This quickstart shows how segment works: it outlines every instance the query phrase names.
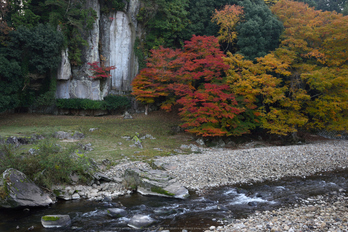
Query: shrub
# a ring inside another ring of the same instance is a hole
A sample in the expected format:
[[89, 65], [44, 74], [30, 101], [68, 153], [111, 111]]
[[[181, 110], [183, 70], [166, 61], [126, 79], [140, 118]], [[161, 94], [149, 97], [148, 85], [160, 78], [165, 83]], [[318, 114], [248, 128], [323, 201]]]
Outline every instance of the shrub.
[[115, 95], [109, 95], [104, 98], [105, 106], [107, 110], [114, 110], [122, 108], [126, 108], [130, 107], [130, 100], [129, 98], [125, 96]]
[[78, 98], [74, 99], [57, 99], [56, 102], [57, 107], [63, 109], [74, 109], [78, 110], [82, 109], [87, 110], [101, 110], [105, 109], [105, 105], [103, 101], [94, 100], [86, 99], [81, 99]]
[[103, 101], [99, 100], [81, 99], [75, 98], [77, 99], [56, 99], [56, 104], [58, 108], [62, 109], [89, 110], [109, 110], [111, 111], [124, 108], [128, 108], [130, 105], [130, 100], [125, 96], [114, 95], [110, 95], [106, 97], [105, 97]]
[[80, 177], [80, 181], [83, 183], [87, 181], [91, 176], [93, 170], [91, 160], [80, 154], [76, 154], [77, 149], [77, 145], [73, 145], [70, 147], [63, 149], [52, 140], [46, 139], [37, 144], [35, 154], [26, 153], [18, 154], [14, 148], [14, 147], [4, 145], [0, 151], [1, 156], [0, 165], [0, 172], [2, 172], [9, 168], [14, 168], [24, 173], [38, 185], [50, 188], [54, 184], [59, 184], [70, 183], [71, 181], [70, 175], [73, 173], [77, 173]]

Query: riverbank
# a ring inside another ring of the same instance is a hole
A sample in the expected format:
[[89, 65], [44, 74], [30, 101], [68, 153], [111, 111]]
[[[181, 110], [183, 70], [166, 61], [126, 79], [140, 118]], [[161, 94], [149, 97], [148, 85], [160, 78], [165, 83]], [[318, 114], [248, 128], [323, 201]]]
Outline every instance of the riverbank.
[[[303, 177], [313, 175], [317, 173], [343, 169], [348, 168], [348, 142], [341, 139], [302, 145], [277, 147], [268, 147], [236, 150], [222, 149], [206, 149], [200, 154], [196, 154], [161, 157], [153, 161], [155, 165], [165, 169], [185, 187], [196, 191], [203, 195], [206, 189], [214, 187], [268, 181], [272, 181], [291, 176], [298, 176]], [[304, 199], [301, 204], [292, 208], [284, 208], [271, 212], [256, 213], [245, 219], [238, 220], [227, 226], [216, 227], [210, 229], [222, 231], [347, 231], [348, 199], [345, 195], [346, 189], [341, 189], [340, 192], [331, 193], [325, 196], [318, 196], [308, 199]], [[109, 170], [109, 174], [118, 172], [117, 166]]]
[[342, 140], [331, 140], [329, 141], [302, 145], [286, 146], [277, 146], [247, 149], [234, 150], [228, 149], [206, 149], [200, 154], [180, 155], [174, 156], [160, 157], [154, 160], [154, 164], [166, 170], [182, 184], [186, 188], [200, 192], [204, 192], [205, 188], [248, 183], [262, 182], [267, 180], [272, 181], [285, 177], [292, 176], [309, 176], [319, 172], [325, 172], [340, 169], [344, 169], [348, 167], [348, 141]]
[[348, 198], [345, 193], [346, 191], [341, 190], [341, 192], [332, 192], [325, 195], [321, 195], [301, 200], [301, 204], [288, 208], [281, 208], [277, 210], [270, 211], [258, 212], [248, 216], [248, 218], [235, 220], [234, 222], [226, 226], [211, 227], [208, 231], [222, 231], [239, 232], [260, 231], [283, 232], [281, 231], [304, 232], [310, 232], [314, 231], [327, 232], [344, 232], [348, 231]]

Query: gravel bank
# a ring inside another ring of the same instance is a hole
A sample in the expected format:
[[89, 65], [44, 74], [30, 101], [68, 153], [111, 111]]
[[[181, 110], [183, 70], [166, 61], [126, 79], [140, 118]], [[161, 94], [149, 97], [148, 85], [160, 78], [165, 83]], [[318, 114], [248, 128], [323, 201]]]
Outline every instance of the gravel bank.
[[[268, 147], [238, 150], [220, 149], [205, 149], [203, 153], [199, 154], [182, 155], [162, 157], [155, 160], [155, 165], [163, 167], [184, 186], [189, 189], [201, 192], [206, 188], [228, 185], [275, 180], [289, 176], [308, 176], [320, 172], [330, 171], [348, 168], [348, 141], [340, 140], [323, 142], [303, 145], [276, 147]], [[232, 224], [215, 228], [210, 228], [210, 231], [330, 231], [348, 231], [348, 198], [345, 194], [346, 190], [323, 196], [319, 196], [303, 200], [301, 204], [290, 208], [283, 208], [270, 212], [258, 212], [245, 219], [236, 220]], [[140, 162], [136, 162], [113, 167], [109, 174], [117, 175], [130, 166], [142, 166], [147, 164]]]
[[344, 169], [348, 167], [348, 141], [335, 141], [320, 143], [302, 145], [269, 147], [238, 150], [220, 149], [207, 149], [201, 154], [182, 155], [158, 158], [155, 162], [156, 165], [164, 167], [169, 173], [175, 177], [186, 187], [191, 190], [201, 190], [205, 188], [244, 183], [257, 182], [268, 180], [276, 180], [288, 176], [305, 176], [312, 175], [318, 172], [330, 171], [338, 169]]
[[[172, 175], [177, 177], [183, 185], [190, 189], [202, 191], [206, 187], [270, 180], [275, 180], [288, 176], [306, 176], [321, 172], [348, 168], [348, 141], [330, 141], [328, 142], [304, 145], [280, 147], [271, 147], [241, 150], [211, 150], [201, 154], [160, 158], [157, 162], [158, 165], [162, 164]], [[348, 232], [348, 198], [345, 193], [346, 189], [338, 193], [329, 193], [325, 196], [319, 196], [302, 200], [301, 205], [290, 208], [283, 208], [273, 211], [257, 212], [246, 219], [236, 220], [230, 225], [211, 228], [207, 231], [233, 231], [237, 232], [262, 231], [289, 231], [294, 232], [315, 231]]]
[[314, 231], [327, 232], [348, 232], [348, 198], [344, 192], [335, 193], [330, 193], [324, 196], [321, 195], [302, 200], [301, 204], [290, 208], [281, 208], [277, 210], [260, 212], [257, 212], [246, 219], [241, 219], [235, 220], [232, 224], [225, 226], [212, 227], [208, 230], [205, 231], [224, 231], [239, 232], [260, 231], [283, 232], [281, 231], [302, 232], [310, 232]]

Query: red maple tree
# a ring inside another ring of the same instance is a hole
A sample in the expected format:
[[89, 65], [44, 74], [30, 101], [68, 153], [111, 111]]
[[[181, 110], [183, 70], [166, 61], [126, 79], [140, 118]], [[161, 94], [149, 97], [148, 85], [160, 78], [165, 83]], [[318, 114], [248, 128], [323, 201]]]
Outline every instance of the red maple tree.
[[240, 126], [238, 115], [244, 111], [243, 107], [238, 107], [238, 104], [228, 85], [224, 84], [224, 73], [230, 67], [223, 62], [224, 53], [219, 49], [218, 39], [212, 36], [193, 36], [190, 41], [186, 41], [183, 51], [160, 47], [158, 50], [152, 50], [152, 56], [148, 59], [147, 68], [142, 70], [133, 82], [133, 94], [139, 100], [146, 103], [152, 103], [161, 96], [166, 98], [161, 105], [161, 109], [170, 110], [175, 104], [180, 106], [180, 115], [183, 122], [182, 126], [189, 132], [199, 135], [206, 136], [218, 136], [239, 135], [247, 132], [247, 129]]

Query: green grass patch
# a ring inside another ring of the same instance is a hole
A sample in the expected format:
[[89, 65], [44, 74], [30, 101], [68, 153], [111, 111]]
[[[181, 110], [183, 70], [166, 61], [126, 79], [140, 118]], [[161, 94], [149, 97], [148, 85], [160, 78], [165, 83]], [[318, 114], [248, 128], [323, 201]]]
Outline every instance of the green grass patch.
[[[68, 181], [67, 175], [70, 172], [82, 172], [82, 169], [88, 166], [88, 159], [92, 158], [99, 163], [107, 158], [113, 165], [118, 163], [125, 159], [131, 161], [141, 160], [146, 162], [158, 156], [166, 156], [182, 145], [191, 143], [193, 138], [191, 134], [173, 132], [173, 128], [177, 128], [180, 123], [179, 118], [175, 113], [169, 113], [158, 111], [152, 112], [146, 116], [143, 114], [134, 114], [132, 119], [123, 119], [122, 115], [110, 115], [101, 117], [75, 116], [62, 116], [27, 114], [16, 114], [0, 115], [0, 136], [5, 140], [8, 136], [29, 137], [34, 134], [39, 135], [43, 135], [46, 139], [35, 144], [22, 145], [18, 147], [8, 147], [2, 148], [9, 151], [4, 152], [6, 159], [0, 159], [0, 171], [12, 167], [22, 171], [36, 182], [46, 186], [52, 183]], [[84, 133], [85, 137], [77, 141], [64, 141], [53, 138], [53, 134], [58, 131], [73, 132], [78, 131]], [[83, 151], [83, 155], [75, 156], [80, 158], [81, 163], [73, 163], [69, 157], [72, 153], [76, 153], [77, 150]], [[134, 146], [134, 141], [131, 140], [136, 135], [141, 141], [143, 149]], [[77, 144], [87, 144], [91, 143], [93, 151], [85, 151]], [[35, 155], [29, 155], [28, 149], [33, 148], [41, 152]], [[46, 180], [41, 176], [50, 176], [54, 178], [50, 181]], [[145, 136], [148, 134], [155, 138], [155, 140]], [[123, 138], [125, 136], [130, 137], [130, 140]], [[91, 128], [99, 128], [91, 132]], [[20, 166], [26, 163], [31, 165]], [[52, 175], [48, 173], [52, 171]]]

